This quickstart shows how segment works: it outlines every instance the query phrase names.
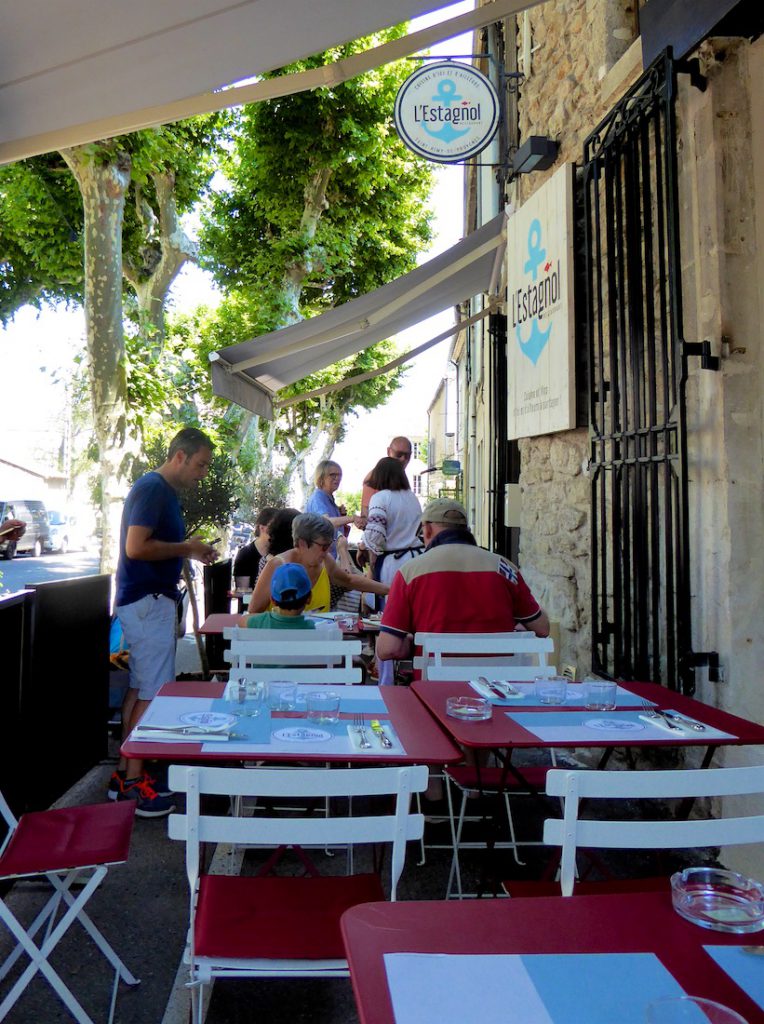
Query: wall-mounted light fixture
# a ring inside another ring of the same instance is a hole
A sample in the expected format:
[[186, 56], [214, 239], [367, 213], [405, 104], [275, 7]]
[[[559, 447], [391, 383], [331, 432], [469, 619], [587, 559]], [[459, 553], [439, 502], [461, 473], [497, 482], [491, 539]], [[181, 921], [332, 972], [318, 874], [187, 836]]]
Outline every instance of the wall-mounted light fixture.
[[556, 159], [558, 153], [559, 145], [557, 141], [543, 136], [529, 136], [525, 142], [517, 149], [512, 158], [512, 168], [514, 175], [528, 173], [539, 170], [544, 170], [552, 166]]

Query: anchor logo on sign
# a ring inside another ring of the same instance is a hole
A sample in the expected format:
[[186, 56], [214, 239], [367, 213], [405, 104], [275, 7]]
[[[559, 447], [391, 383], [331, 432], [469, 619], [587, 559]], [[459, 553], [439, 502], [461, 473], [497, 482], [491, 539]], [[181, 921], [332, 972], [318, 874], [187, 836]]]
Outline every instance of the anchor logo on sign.
[[[516, 328], [516, 335], [521, 351], [535, 366], [543, 350], [547, 346], [552, 327], [551, 323], [545, 331], [540, 328], [538, 318], [534, 318], [531, 323], [531, 329], [528, 339], [524, 341], [519, 323]], [[525, 272], [531, 274], [534, 283], [537, 279], [539, 266], [545, 262], [546, 252], [541, 246], [541, 228], [540, 221], [536, 218], [530, 224], [528, 235], [528, 259], [524, 265]]]
[[[456, 83], [450, 79], [445, 79], [438, 84], [436, 95], [431, 97], [434, 103], [442, 105], [449, 109], [452, 103], [458, 103], [462, 101], [462, 96], [456, 93]], [[456, 130], [451, 122], [447, 121], [436, 131], [431, 129], [425, 124], [421, 125], [424, 131], [431, 136], [439, 139], [446, 143], [450, 143], [467, 133], [470, 129]]]

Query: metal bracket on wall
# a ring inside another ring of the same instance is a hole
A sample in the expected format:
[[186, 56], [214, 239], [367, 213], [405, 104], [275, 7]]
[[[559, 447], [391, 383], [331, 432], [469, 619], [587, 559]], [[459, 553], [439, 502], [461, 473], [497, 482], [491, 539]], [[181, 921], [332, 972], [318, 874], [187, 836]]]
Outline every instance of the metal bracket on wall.
[[707, 340], [700, 342], [689, 342], [683, 341], [683, 351], [685, 355], [700, 357], [702, 369], [707, 369], [716, 371], [720, 370], [720, 357], [711, 355], [711, 343]]
[[679, 74], [688, 74], [690, 77], [691, 84], [702, 92], [705, 92], [707, 87], [707, 78], [700, 71], [700, 61], [696, 58], [674, 62], [675, 71]]
[[720, 665], [718, 652], [714, 651], [708, 652], [696, 652], [692, 651], [687, 657], [687, 662], [690, 667], [694, 669], [704, 667], [708, 667], [708, 678], [710, 682], [723, 682], [723, 672]]

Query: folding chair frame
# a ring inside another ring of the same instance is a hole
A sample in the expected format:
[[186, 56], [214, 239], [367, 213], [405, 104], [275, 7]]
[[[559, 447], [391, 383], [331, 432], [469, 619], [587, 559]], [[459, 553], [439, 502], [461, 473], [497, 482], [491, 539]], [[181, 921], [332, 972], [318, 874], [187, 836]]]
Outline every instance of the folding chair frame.
[[[190, 972], [189, 987], [198, 991], [192, 994], [192, 1017], [197, 1022], [202, 1019], [205, 987], [213, 978], [283, 976], [343, 977], [349, 973], [345, 958], [305, 959], [200, 955], [196, 952], [197, 910], [200, 892], [200, 843], [221, 842], [266, 847], [283, 845], [323, 848], [330, 844], [391, 842], [391, 899], [395, 900], [397, 884], [404, 865], [407, 841], [421, 838], [424, 823], [422, 815], [410, 813], [411, 796], [426, 789], [428, 774], [427, 766], [349, 769], [265, 768], [251, 769], [171, 766], [170, 783], [175, 791], [187, 793], [186, 815], [174, 814], [169, 817], [169, 837], [186, 841], [186, 864], [190, 890], [188, 943], [185, 956]], [[341, 797], [387, 795], [396, 797], [394, 814], [327, 818], [281, 817], [253, 818], [201, 815], [200, 797], [207, 794], [237, 797]], [[245, 878], [240, 883], [256, 887], [259, 878]]]
[[[25, 953], [29, 956], [30, 962], [0, 1003], [0, 1022], [4, 1019], [37, 973], [41, 973], [79, 1024], [93, 1024], [92, 1020], [49, 961], [50, 955], [75, 921], [79, 922], [114, 970], [108, 1021], [113, 1022], [119, 980], [133, 986], [140, 982], [128, 969], [83, 909], [105, 877], [109, 866], [123, 861], [74, 865], [49, 871], [38, 869], [23, 872], [3, 873], [3, 858], [24, 818], [17, 820], [0, 793], [0, 813], [10, 828], [0, 851], [0, 878], [14, 880], [45, 877], [54, 890], [51, 896], [30, 925], [26, 929], [11, 910], [5, 898], [0, 899], [0, 918], [16, 941], [16, 945], [0, 967], [0, 981], [5, 978], [20, 956]], [[71, 888], [83, 878], [87, 879], [77, 895], [73, 895]], [[33, 940], [44, 925], [45, 931], [42, 942], [38, 944]], [[54, 822], [57, 811], [40, 812], [49, 815]], [[67, 909], [58, 917], [63, 904]]]

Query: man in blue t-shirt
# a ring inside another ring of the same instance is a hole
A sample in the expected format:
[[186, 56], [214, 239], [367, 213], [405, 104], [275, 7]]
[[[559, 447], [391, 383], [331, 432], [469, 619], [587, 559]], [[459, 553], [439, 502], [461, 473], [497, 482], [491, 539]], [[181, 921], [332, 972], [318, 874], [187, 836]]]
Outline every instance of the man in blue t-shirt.
[[[155, 471], [145, 474], [131, 488], [124, 505], [120, 534], [119, 556], [116, 579], [116, 610], [129, 650], [130, 682], [122, 708], [123, 737], [127, 736], [137, 724], [160, 687], [175, 676], [178, 584], [184, 557], [210, 564], [218, 557], [215, 548], [196, 535], [187, 539], [177, 492], [195, 487], [208, 474], [213, 446], [207, 435], [195, 428], [184, 428], [171, 441], [166, 462]], [[169, 814], [174, 808], [169, 792], [158, 790], [143, 770], [143, 761], [123, 758], [110, 781], [109, 798], [117, 800], [135, 799], [137, 816], [158, 817]]]

